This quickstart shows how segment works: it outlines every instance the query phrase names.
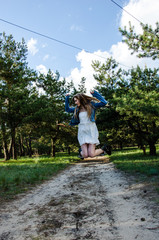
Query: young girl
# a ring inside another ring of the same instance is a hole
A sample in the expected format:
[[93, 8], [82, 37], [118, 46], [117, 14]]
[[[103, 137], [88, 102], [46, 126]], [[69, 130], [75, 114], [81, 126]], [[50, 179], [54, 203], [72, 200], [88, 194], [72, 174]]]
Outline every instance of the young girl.
[[96, 145], [100, 144], [99, 143], [98, 136], [99, 138], [98, 130], [95, 121], [95, 113], [96, 109], [104, 106], [108, 103], [107, 102], [96, 90], [89, 92], [94, 96], [92, 97], [88, 96], [82, 93], [75, 94], [73, 98], [74, 102], [77, 106], [73, 108], [69, 108], [69, 94], [66, 94], [65, 105], [65, 110], [70, 113], [74, 113], [74, 114], [71, 120], [70, 125], [78, 125], [78, 140], [81, 147], [79, 151], [80, 156], [81, 158], [94, 157], [98, 155], [105, 154], [111, 154], [111, 148], [105, 144], [102, 148], [98, 149], [95, 149]]

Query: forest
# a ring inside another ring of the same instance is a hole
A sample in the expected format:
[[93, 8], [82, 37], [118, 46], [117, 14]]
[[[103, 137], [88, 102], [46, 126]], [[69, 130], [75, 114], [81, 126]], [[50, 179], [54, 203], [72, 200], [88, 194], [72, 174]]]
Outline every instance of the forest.
[[[76, 89], [72, 80], [69, 84], [65, 78], [61, 79], [58, 71], [54, 72], [50, 69], [47, 74], [41, 74], [28, 66], [27, 57], [28, 50], [24, 39], [20, 42], [16, 42], [13, 36], [4, 34], [0, 37], [0, 158], [4, 158], [4, 160], [15, 159], [22, 156], [45, 155], [54, 156], [58, 152], [66, 151], [77, 152], [78, 148], [77, 136], [77, 128], [69, 125], [71, 115], [65, 112], [65, 97], [66, 93], [70, 92], [72, 96], [78, 92], [86, 92], [84, 75]], [[113, 149], [122, 148], [126, 146], [138, 146], [146, 155], [146, 147], [148, 147], [150, 155], [156, 155], [156, 147], [159, 137], [159, 68], [148, 68], [146, 65], [143, 69], [138, 66], [134, 68], [126, 70], [121, 68], [115, 59], [109, 58], [104, 64], [98, 61], [92, 62], [92, 66], [95, 72], [94, 77], [96, 81], [96, 88], [108, 102], [108, 105], [97, 112], [97, 123], [99, 131], [101, 144], [107, 142], [112, 145]], [[119, 30], [124, 37], [126, 43], [132, 51], [132, 54], [137, 53], [140, 58], [146, 57], [151, 58], [156, 62], [159, 58], [159, 24], [157, 23], [155, 29], [147, 25], [142, 25], [143, 31], [142, 35], [137, 35], [130, 24], [129, 30], [125, 29]]]

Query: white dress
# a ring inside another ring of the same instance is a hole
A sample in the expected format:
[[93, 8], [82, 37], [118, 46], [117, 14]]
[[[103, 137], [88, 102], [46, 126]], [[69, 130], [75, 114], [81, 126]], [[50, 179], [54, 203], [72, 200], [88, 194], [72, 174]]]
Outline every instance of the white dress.
[[83, 144], [87, 143], [88, 144], [96, 144], [96, 145], [100, 144], [99, 140], [98, 139], [99, 135], [97, 127], [95, 122], [91, 122], [86, 111], [85, 112], [81, 112], [79, 113], [79, 117], [80, 123], [78, 125], [78, 139], [80, 146]]

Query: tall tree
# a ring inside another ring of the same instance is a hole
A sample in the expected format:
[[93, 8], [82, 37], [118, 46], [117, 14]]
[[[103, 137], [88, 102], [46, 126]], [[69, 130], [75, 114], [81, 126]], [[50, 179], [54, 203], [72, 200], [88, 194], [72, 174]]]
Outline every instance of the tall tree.
[[[17, 158], [16, 151], [16, 143], [15, 139], [16, 133], [16, 129], [22, 121], [26, 115], [28, 110], [27, 107], [28, 98], [30, 94], [31, 85], [35, 78], [35, 73], [30, 69], [27, 66], [26, 58], [27, 54], [27, 48], [24, 39], [22, 39], [22, 42], [17, 42], [14, 40], [12, 35], [8, 36], [3, 32], [3, 36], [0, 40], [0, 93], [1, 97], [0, 106], [0, 118], [2, 133], [3, 148], [5, 157], [6, 160], [10, 158], [10, 155], [12, 151], [12, 156], [15, 160]], [[10, 146], [8, 149], [8, 140], [9, 142], [8, 136], [8, 132], [10, 136]]]
[[38, 79], [38, 87], [42, 88], [43, 90], [43, 98], [44, 96], [46, 103], [44, 107], [43, 105], [43, 118], [42, 116], [43, 128], [45, 129], [45, 133], [50, 136], [51, 144], [51, 155], [55, 157], [55, 150], [56, 142], [58, 138], [60, 130], [60, 123], [64, 121], [65, 117], [64, 112], [64, 108], [65, 90], [64, 86], [65, 84], [65, 80], [60, 80], [60, 76], [58, 72], [54, 73], [50, 70], [49, 70], [47, 74], [48, 75], [41, 74]]
[[121, 149], [126, 140], [127, 126], [127, 124], [124, 119], [116, 109], [117, 103], [115, 99], [114, 100], [114, 95], [117, 89], [117, 86], [120, 81], [121, 86], [120, 89], [124, 88], [124, 82], [122, 78], [123, 74], [123, 70], [116, 67], [118, 66], [116, 62], [116, 61], [111, 58], [106, 61], [107, 62], [102, 64], [98, 61], [93, 61], [92, 66], [96, 73], [94, 77], [97, 81], [97, 89], [105, 98], [108, 102], [108, 106], [107, 107], [102, 109], [98, 112], [97, 113], [97, 122], [99, 129], [100, 135], [100, 139], [102, 143], [107, 142], [115, 146], [117, 145], [121, 147]]
[[[143, 70], [138, 67], [127, 72], [117, 68], [117, 65], [114, 65], [114, 60], [110, 65], [110, 58], [105, 65], [98, 62], [93, 64], [94, 69], [99, 73], [95, 77], [100, 84], [101, 84], [100, 88], [107, 97], [108, 101], [115, 107], [115, 111], [120, 114], [120, 118], [114, 118], [117, 120], [115, 121], [111, 118], [115, 128], [116, 123], [120, 127], [126, 122], [133, 134], [136, 138], [137, 143], [141, 143], [145, 142], [149, 145], [150, 149], [150, 154], [155, 156], [156, 152], [155, 145], [159, 137], [159, 77], [158, 73], [159, 69], [154, 69], [154, 70], [146, 68]], [[111, 91], [107, 88], [110, 87]]]
[[129, 22], [129, 30], [126, 29], [126, 27], [123, 29], [119, 28], [119, 30], [125, 38], [123, 41], [129, 46], [129, 49], [133, 50], [132, 55], [134, 52], [138, 52], [138, 57], [150, 57], [154, 60], [158, 58], [159, 58], [159, 23], [156, 23], [156, 28], [153, 29], [152, 26], [151, 26], [147, 24], [141, 24], [141, 25], [143, 32], [140, 34], [136, 34], [133, 26]]
[[137, 69], [132, 69], [129, 73], [129, 84], [126, 92], [121, 95], [121, 94], [116, 93], [115, 97], [118, 102], [118, 106], [117, 109], [120, 113], [125, 115], [127, 119], [130, 126], [134, 133], [136, 133], [138, 138], [144, 140], [144, 142], [147, 142], [150, 148], [150, 155], [156, 155], [156, 149], [155, 145], [159, 137], [159, 77], [158, 73], [159, 69], [153, 69], [155, 70], [145, 68], [143, 71], [139, 66]]

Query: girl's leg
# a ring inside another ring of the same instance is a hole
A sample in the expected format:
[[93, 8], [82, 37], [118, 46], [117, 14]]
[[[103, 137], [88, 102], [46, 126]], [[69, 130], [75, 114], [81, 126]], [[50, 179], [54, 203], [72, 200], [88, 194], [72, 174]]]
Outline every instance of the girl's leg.
[[82, 145], [81, 146], [81, 150], [82, 148], [81, 155], [85, 158], [89, 157], [88, 156], [88, 144], [84, 144]]
[[105, 151], [101, 149], [95, 149], [95, 146], [97, 145], [93, 144], [89, 144], [88, 147], [88, 156], [90, 157], [94, 157], [98, 155], [99, 155]]

